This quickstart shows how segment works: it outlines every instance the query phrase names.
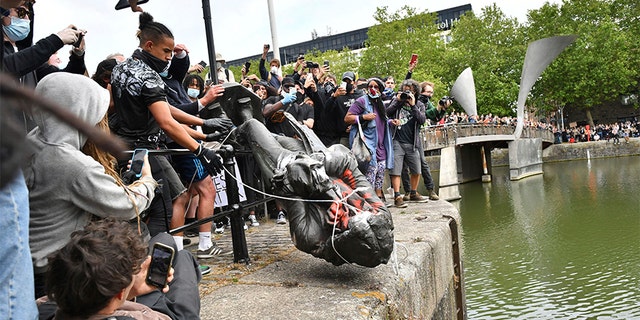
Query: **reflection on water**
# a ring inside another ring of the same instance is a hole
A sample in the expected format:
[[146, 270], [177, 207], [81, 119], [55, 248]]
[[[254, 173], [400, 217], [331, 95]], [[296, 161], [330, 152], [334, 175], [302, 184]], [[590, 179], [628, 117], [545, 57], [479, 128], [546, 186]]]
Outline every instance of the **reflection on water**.
[[478, 182], [461, 185], [462, 198], [458, 204], [462, 216], [467, 310], [470, 319], [640, 319], [640, 161], [640, 157], [619, 158], [544, 164], [544, 174], [519, 181], [510, 181], [508, 168], [493, 168], [493, 182], [485, 184]]

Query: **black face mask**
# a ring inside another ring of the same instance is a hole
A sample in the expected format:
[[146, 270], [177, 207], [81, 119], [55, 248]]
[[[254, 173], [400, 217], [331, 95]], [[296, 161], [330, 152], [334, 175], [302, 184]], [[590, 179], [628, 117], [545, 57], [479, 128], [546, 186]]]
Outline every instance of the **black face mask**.
[[167, 69], [168, 69], [169, 63], [168, 61], [164, 61], [154, 56], [150, 53], [144, 50], [139, 49], [134, 52], [132, 56], [144, 62], [156, 72], [161, 73]]
[[419, 101], [423, 103], [423, 104], [427, 104], [429, 102], [430, 98], [429, 96], [424, 95], [420, 94], [422, 95], [419, 95], [418, 100]]
[[346, 90], [347, 94], [351, 92], [352, 91], [354, 87], [352, 83], [347, 83], [346, 86]]
[[300, 104], [304, 101], [305, 95], [299, 92], [296, 92], [296, 103]]

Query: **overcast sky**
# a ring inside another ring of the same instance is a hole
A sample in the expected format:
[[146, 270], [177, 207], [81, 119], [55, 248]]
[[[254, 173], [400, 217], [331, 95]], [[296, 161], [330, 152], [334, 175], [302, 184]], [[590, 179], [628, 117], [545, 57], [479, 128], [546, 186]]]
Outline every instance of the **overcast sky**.
[[[474, 12], [479, 15], [482, 8], [495, 2], [507, 15], [522, 21], [526, 19], [527, 10], [536, 9], [542, 6], [547, 0], [457, 0], [443, 1], [421, 0], [384, 1], [380, 0], [354, 0], [348, 1], [325, 0], [321, 1], [273, 0], [279, 47], [310, 40], [312, 31], [316, 30], [319, 36], [327, 35], [329, 28], [333, 34], [370, 26], [375, 23], [373, 17], [376, 7], [388, 6], [392, 13], [405, 4], [421, 10], [436, 11], [470, 3]], [[98, 63], [111, 53], [120, 52], [129, 57], [138, 44], [135, 34], [138, 26], [138, 14], [128, 9], [115, 11], [116, 0], [37, 0], [35, 7], [35, 40], [40, 39], [71, 24], [88, 31], [86, 38], [86, 62], [91, 75]], [[267, 0], [210, 0], [215, 50], [229, 60], [261, 53], [263, 43], [271, 43], [271, 34], [268, 13]], [[173, 32], [176, 43], [184, 43], [189, 49], [192, 63], [208, 59], [202, 5], [202, 0], [149, 0], [142, 8], [153, 16], [155, 20], [164, 24]], [[59, 53], [65, 65], [70, 47], [65, 47]], [[561, 0], [549, 0], [557, 4]]]

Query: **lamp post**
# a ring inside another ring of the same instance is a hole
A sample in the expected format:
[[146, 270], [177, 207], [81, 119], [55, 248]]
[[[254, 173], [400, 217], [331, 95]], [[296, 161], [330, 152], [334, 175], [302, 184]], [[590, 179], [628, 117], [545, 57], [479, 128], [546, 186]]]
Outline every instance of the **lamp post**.
[[563, 112], [564, 106], [560, 106], [558, 109], [559, 113], [560, 113], [561, 123], [561, 130], [564, 131], [564, 119]]
[[202, 0], [203, 14], [208, 51], [209, 66], [210, 66], [209, 76], [211, 79], [213, 84], [218, 84], [215, 54], [215, 47], [213, 37], [212, 27], [211, 20], [211, 15], [210, 0]]

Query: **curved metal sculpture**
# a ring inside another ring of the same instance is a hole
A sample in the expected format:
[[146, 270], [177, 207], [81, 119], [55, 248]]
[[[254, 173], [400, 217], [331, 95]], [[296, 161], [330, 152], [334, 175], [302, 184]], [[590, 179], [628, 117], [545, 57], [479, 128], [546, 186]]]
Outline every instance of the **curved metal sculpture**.
[[477, 115], [477, 109], [476, 92], [474, 80], [471, 68], [468, 67], [459, 75], [454, 83], [450, 92], [451, 96], [455, 97], [456, 101], [462, 106], [466, 113], [470, 116]]
[[515, 139], [519, 139], [522, 133], [524, 122], [524, 106], [527, 97], [534, 84], [542, 73], [555, 58], [570, 44], [575, 41], [577, 35], [568, 35], [566, 36], [559, 36], [541, 39], [533, 42], [529, 45], [526, 53], [521, 77], [520, 88], [517, 103], [517, 124], [514, 133]]

